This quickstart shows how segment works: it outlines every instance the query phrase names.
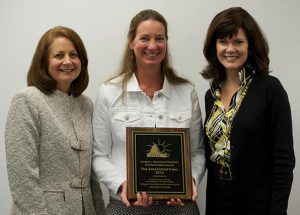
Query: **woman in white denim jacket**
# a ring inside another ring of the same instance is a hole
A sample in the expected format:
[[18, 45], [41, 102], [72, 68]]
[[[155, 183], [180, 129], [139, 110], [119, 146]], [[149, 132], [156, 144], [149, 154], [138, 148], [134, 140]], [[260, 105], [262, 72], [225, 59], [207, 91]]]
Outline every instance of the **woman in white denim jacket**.
[[[128, 42], [125, 52], [120, 74], [104, 83], [100, 88], [96, 99], [93, 117], [94, 144], [93, 153], [93, 168], [99, 180], [109, 188], [110, 201], [106, 209], [106, 214], [200, 214], [196, 203], [197, 193], [197, 186], [200, 182], [205, 172], [205, 165], [203, 141], [202, 120], [197, 94], [193, 86], [185, 79], [178, 77], [170, 65], [167, 43], [167, 23], [160, 13], [152, 10], [143, 10], [132, 19], [128, 34]], [[126, 127], [173, 127], [190, 129], [190, 141], [193, 184], [193, 202], [184, 202], [179, 199], [172, 199], [166, 203], [153, 204], [152, 198], [145, 193], [137, 194], [137, 201], [133, 203], [129, 202], [126, 196]]]

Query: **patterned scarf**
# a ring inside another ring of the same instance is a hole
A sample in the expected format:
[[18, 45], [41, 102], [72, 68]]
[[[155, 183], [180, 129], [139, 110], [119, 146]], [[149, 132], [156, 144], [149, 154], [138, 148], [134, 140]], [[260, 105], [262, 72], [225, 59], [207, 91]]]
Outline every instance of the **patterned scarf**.
[[227, 111], [225, 110], [222, 102], [221, 101], [221, 83], [219, 84], [211, 85], [211, 92], [213, 96], [215, 101], [209, 117], [205, 126], [205, 130], [209, 140], [209, 144], [212, 150], [210, 157], [211, 161], [219, 164], [224, 167], [230, 167], [230, 134], [234, 117], [238, 110], [247, 92], [249, 84], [251, 83], [252, 77], [255, 72], [250, 66], [246, 66], [239, 72], [240, 86], [239, 90], [234, 94], [232, 98], [229, 106]]

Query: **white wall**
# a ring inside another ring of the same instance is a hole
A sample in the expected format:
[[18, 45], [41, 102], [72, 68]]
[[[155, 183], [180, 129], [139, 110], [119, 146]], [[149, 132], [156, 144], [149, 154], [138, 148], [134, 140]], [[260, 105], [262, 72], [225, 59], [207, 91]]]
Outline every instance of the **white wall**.
[[[296, 157], [300, 157], [300, 148], [299, 144], [300, 136], [299, 130], [300, 126], [300, 119], [299, 115], [300, 103], [297, 93], [300, 88], [299, 83], [300, 73], [298, 64], [300, 60], [299, 50], [300, 46], [299, 14], [300, 4], [299, 0], [253, 0], [249, 1], [237, 0], [226, 1], [212, 0], [154, 0], [150, 1], [134, 0], [88, 0], [82, 1], [74, 0], [0, 0], [0, 58], [1, 74], [0, 97], [1, 101], [0, 108], [0, 204], [0, 214], [8, 214], [11, 200], [7, 179], [4, 140], [4, 128], [7, 113], [12, 96], [20, 89], [26, 86], [26, 74], [37, 43], [42, 34], [50, 28], [59, 25], [70, 27], [77, 31], [82, 38], [87, 48], [89, 59], [89, 71], [91, 80], [88, 88], [85, 93], [94, 100], [98, 86], [115, 72], [118, 67], [125, 44], [127, 30], [131, 19], [141, 9], [151, 8], [157, 10], [163, 14], [169, 23], [169, 45], [174, 65], [180, 74], [192, 80], [196, 85], [203, 113], [204, 113], [204, 94], [208, 87], [208, 83], [199, 74], [205, 63], [202, 51], [206, 30], [211, 20], [217, 12], [232, 6], [242, 6], [254, 16], [265, 32], [269, 41], [271, 49], [270, 57], [271, 61], [272, 75], [277, 76], [281, 81], [289, 95], [293, 115], [294, 137]], [[289, 214], [296, 214], [299, 208], [300, 169], [298, 165], [295, 170], [295, 177], [289, 205]], [[200, 197], [198, 201], [202, 214], [204, 214], [205, 192], [205, 178], [200, 187]]]

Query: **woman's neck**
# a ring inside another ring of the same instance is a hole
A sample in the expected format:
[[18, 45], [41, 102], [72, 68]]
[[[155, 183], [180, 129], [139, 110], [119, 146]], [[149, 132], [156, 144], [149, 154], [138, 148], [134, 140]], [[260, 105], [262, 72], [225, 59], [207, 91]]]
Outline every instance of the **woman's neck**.
[[239, 73], [237, 72], [231, 71], [227, 71], [226, 74], [226, 79], [224, 80], [224, 84], [233, 85], [237, 85], [235, 84], [239, 85], [240, 83], [239, 77]]
[[233, 95], [238, 90], [240, 86], [240, 82], [239, 77], [237, 72], [227, 72], [227, 74], [226, 78], [222, 84], [221, 87], [221, 100], [224, 106], [225, 110], [229, 109], [228, 108]]
[[160, 70], [161, 69], [151, 70], [144, 70], [138, 69], [136, 73], [136, 77], [140, 87], [142, 91], [144, 91], [148, 97], [149, 96], [151, 98], [153, 97], [154, 93], [155, 92], [161, 89], [162, 89], [164, 79], [163, 75]]

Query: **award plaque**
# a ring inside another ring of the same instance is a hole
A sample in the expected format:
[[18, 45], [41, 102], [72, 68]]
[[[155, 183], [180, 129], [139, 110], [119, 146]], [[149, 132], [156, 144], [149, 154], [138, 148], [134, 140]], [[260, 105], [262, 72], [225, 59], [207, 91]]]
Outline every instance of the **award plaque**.
[[189, 128], [154, 128], [126, 127], [127, 149], [127, 197], [129, 201], [136, 201], [136, 193], [146, 192], [148, 196], [152, 197], [154, 201], [166, 201], [172, 199], [192, 200], [192, 188], [191, 165], [190, 157], [189, 134]]

